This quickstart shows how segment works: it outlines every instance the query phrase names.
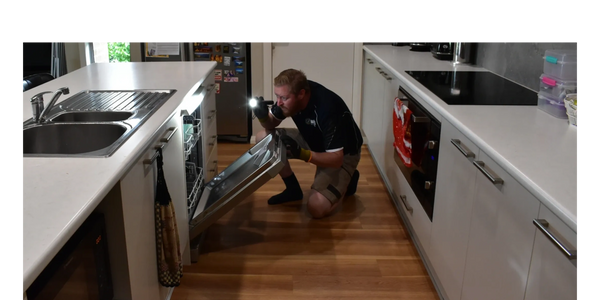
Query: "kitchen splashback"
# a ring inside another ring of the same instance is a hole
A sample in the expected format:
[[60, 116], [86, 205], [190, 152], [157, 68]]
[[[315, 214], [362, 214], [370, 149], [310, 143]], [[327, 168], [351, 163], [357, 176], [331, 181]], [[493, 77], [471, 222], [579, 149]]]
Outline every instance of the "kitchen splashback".
[[544, 62], [542, 58], [547, 49], [561, 49], [580, 50], [580, 39], [478, 39], [475, 63], [479, 66], [487, 69], [501, 76], [514, 81], [534, 90], [540, 90], [540, 76], [544, 70]]

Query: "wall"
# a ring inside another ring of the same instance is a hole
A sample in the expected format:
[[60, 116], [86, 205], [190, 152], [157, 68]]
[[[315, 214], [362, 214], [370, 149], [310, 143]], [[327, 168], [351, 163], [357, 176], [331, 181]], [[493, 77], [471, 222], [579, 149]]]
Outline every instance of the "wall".
[[577, 43], [478, 43], [474, 63], [499, 75], [512, 80], [536, 91], [539, 90], [540, 77], [543, 72], [543, 57], [547, 49], [560, 49], [577, 50]]
[[[252, 96], [264, 96], [264, 66], [263, 51], [264, 43], [251, 43], [251, 68], [252, 92]], [[252, 136], [256, 136], [256, 135], [262, 128], [258, 119], [252, 119]]]

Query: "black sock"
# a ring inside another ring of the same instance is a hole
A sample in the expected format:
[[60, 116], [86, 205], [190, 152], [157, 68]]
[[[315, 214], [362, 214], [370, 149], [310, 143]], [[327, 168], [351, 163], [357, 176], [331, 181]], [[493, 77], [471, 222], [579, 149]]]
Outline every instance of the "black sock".
[[268, 201], [269, 205], [279, 204], [292, 201], [303, 200], [303, 193], [298, 181], [293, 172], [292, 175], [282, 179], [286, 185], [286, 189], [281, 193], [271, 197]]
[[351, 196], [355, 194], [359, 177], [359, 171], [357, 170], [355, 170], [349, 183], [347, 189], [345, 196]]

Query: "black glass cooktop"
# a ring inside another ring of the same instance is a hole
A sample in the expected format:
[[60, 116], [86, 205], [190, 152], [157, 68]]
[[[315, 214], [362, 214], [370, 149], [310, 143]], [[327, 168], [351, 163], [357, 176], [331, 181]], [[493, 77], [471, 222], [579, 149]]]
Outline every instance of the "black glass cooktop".
[[449, 105], [537, 105], [538, 99], [535, 91], [503, 78], [491, 72], [465, 71], [405, 71], [411, 76], [433, 93]]

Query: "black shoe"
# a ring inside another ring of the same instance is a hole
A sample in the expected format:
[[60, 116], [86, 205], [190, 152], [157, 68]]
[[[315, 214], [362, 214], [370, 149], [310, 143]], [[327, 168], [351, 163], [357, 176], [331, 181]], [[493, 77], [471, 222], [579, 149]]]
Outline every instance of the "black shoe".
[[348, 185], [347, 190], [345, 195], [347, 196], [351, 196], [355, 194], [357, 187], [358, 180], [360, 175], [358, 170], [355, 170], [350, 181]]
[[286, 189], [281, 193], [271, 197], [268, 201], [268, 205], [273, 205], [280, 204], [288, 202], [302, 200], [303, 198], [303, 194], [302, 190], [294, 190]]

